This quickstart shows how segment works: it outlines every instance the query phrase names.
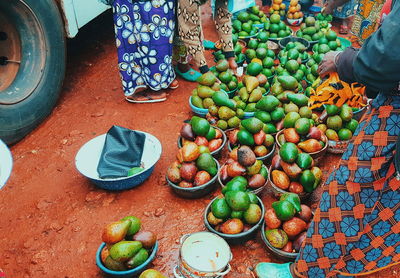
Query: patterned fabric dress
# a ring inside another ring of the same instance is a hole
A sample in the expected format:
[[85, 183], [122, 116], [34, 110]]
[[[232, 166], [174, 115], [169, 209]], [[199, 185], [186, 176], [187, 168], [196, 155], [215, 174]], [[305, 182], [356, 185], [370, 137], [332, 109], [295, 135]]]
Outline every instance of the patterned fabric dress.
[[324, 189], [319, 206], [309, 229], [296, 265], [296, 269], [300, 277], [318, 278], [365, 275], [391, 266], [400, 262], [400, 181], [396, 179], [393, 160], [396, 141], [400, 133], [400, 96], [387, 96], [380, 93], [372, 104], [372, 108], [364, 117], [360, 123], [348, 148], [341, 158], [338, 168], [331, 174]]
[[144, 87], [148, 87], [156, 91], [168, 88], [171, 83], [175, 78], [175, 73], [172, 66], [172, 47], [175, 25], [175, 0], [158, 0], [146, 1], [124, 0], [115, 0], [113, 4], [114, 21], [116, 38], [116, 42], [118, 50], [118, 62], [124, 93], [127, 96], [133, 95], [138, 88]]

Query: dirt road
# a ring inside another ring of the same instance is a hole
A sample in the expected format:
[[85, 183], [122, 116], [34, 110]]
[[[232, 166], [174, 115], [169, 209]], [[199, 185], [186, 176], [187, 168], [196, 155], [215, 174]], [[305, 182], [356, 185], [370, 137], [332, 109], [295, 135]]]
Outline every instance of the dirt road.
[[[190, 110], [187, 103], [189, 95], [195, 84], [181, 81], [180, 89], [171, 92], [167, 102], [157, 104], [135, 105], [124, 101], [118, 73], [111, 14], [107, 13], [84, 28], [76, 39], [69, 41], [68, 50], [68, 68], [62, 95], [52, 115], [38, 128], [22, 141], [11, 148], [15, 164], [11, 178], [0, 194], [0, 266], [8, 277], [16, 278], [29, 277], [66, 277], [71, 278], [102, 277], [95, 263], [95, 253], [101, 242], [102, 229], [105, 224], [128, 215], [135, 215], [141, 218], [146, 228], [157, 232], [160, 243], [160, 249], [153, 266], [171, 277], [171, 271], [177, 260], [179, 246], [178, 241], [182, 234], [204, 230], [202, 219], [203, 209], [218, 191], [200, 200], [185, 200], [175, 196], [166, 185], [164, 177], [167, 166], [174, 158], [177, 150], [176, 141], [182, 121], [190, 117]], [[163, 153], [152, 176], [138, 188], [122, 192], [113, 193], [97, 189], [75, 170], [74, 158], [80, 146], [95, 136], [106, 132], [113, 124], [151, 133], [162, 141]], [[265, 249], [259, 235], [256, 239], [241, 246], [234, 246], [231, 278], [251, 277], [250, 272], [257, 262], [274, 260]], [[206, 22], [206, 38], [214, 40], [216, 36], [208, 11], [203, 16]], [[325, 161], [324, 170], [332, 169], [338, 158], [331, 157]], [[381, 274], [382, 277], [396, 277], [396, 269], [390, 269]], [[271, 200], [265, 193], [263, 199], [268, 205]]]

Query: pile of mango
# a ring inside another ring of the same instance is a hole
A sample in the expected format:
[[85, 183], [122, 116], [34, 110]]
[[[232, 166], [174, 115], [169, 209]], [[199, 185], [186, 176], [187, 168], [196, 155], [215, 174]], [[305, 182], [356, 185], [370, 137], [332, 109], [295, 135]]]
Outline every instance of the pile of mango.
[[[232, 149], [232, 152], [237, 152], [238, 146], [248, 146], [252, 149], [255, 154], [257, 158], [264, 157], [270, 153], [273, 149], [275, 142], [274, 137], [270, 134], [266, 134], [263, 129], [265, 123], [256, 117], [252, 117], [241, 121], [241, 129], [236, 129], [226, 132], [229, 139], [230, 149]], [[260, 111], [255, 113], [258, 115], [256, 116], [261, 117], [261, 112], [263, 116], [266, 112]]]
[[105, 226], [102, 236], [102, 240], [106, 245], [101, 252], [101, 260], [105, 267], [111, 270], [118, 271], [123, 271], [138, 267], [144, 263], [148, 258], [151, 251], [157, 240], [156, 234], [149, 231], [141, 231], [141, 220], [134, 216], [128, 216], [123, 218], [119, 221], [113, 222]]
[[271, 17], [276, 15], [277, 16], [284, 17], [285, 15], [286, 8], [286, 4], [281, 2], [284, 2], [281, 0], [273, 0], [269, 12]]
[[199, 148], [199, 153], [212, 153], [218, 150], [222, 146], [224, 145], [223, 135], [220, 129], [210, 126], [207, 120], [194, 116], [189, 123], [184, 123], [180, 131], [181, 141], [181, 145], [183, 146], [190, 142], [194, 142]]
[[228, 61], [225, 59], [218, 61], [215, 67], [211, 68], [212, 71], [217, 77], [221, 82], [220, 86], [220, 90], [222, 90], [226, 92], [234, 91], [238, 89], [238, 80], [234, 73], [229, 67]]
[[325, 132], [326, 136], [329, 140], [336, 141], [346, 141], [351, 139], [354, 133], [358, 126], [358, 121], [353, 118], [353, 109], [345, 103], [341, 108], [335, 105], [325, 105], [325, 109], [321, 116], [319, 120], [320, 124], [316, 127]]
[[260, 188], [264, 186], [267, 180], [268, 176], [268, 172], [262, 161], [257, 159], [257, 158], [253, 151], [247, 146], [241, 146], [235, 151], [230, 152], [229, 158], [225, 164], [220, 168], [219, 175], [220, 181], [229, 189], [232, 184], [240, 183], [240, 185], [246, 189], [255, 190]]
[[292, 253], [298, 253], [303, 242], [306, 237], [306, 231], [308, 228], [312, 219], [312, 213], [310, 207], [304, 204], [300, 204], [300, 200], [297, 194], [287, 193], [281, 196], [279, 201], [273, 203], [271, 208], [266, 211], [264, 218], [266, 227], [264, 233], [266, 238], [272, 246], [285, 252]]
[[226, 234], [238, 234], [250, 229], [254, 225], [261, 221], [263, 216], [258, 197], [254, 194], [246, 191], [245, 187], [241, 185], [245, 182], [243, 177], [239, 177], [237, 177], [233, 186], [225, 187], [223, 191], [223, 197], [216, 198], [211, 204], [211, 211], [208, 213], [207, 218], [208, 223], [217, 231]]
[[[167, 171], [167, 178], [173, 183], [184, 188], [190, 188], [203, 185], [209, 182], [218, 172], [218, 166], [214, 159], [210, 153], [210, 143], [213, 143], [213, 150], [218, 145], [218, 149], [222, 144], [222, 133], [210, 125], [206, 119], [195, 116], [193, 116], [189, 124], [184, 124], [180, 134], [184, 139], [182, 148], [179, 149], [177, 155], [177, 160], [171, 164]], [[190, 138], [195, 140], [193, 141], [184, 138]]]
[[289, 26], [285, 24], [285, 22], [281, 20], [281, 16], [277, 14], [272, 14], [270, 17], [270, 22], [269, 27], [267, 23], [266, 25], [265, 23], [264, 28], [267, 32], [267, 34], [270, 38], [274, 39], [278, 39], [290, 36], [293, 32]]
[[303, 12], [301, 12], [301, 6], [298, 0], [291, 0], [290, 3], [286, 17], [289, 19], [299, 19], [304, 17]]
[[260, 10], [259, 6], [256, 5], [250, 8], [246, 11], [242, 11], [237, 14], [236, 19], [232, 20], [233, 33], [233, 37], [237, 36], [239, 38], [245, 38], [256, 35], [258, 32], [257, 24], [262, 24], [269, 21], [266, 15]]
[[304, 22], [300, 25], [300, 29], [296, 32], [296, 36], [299, 37], [303, 38], [308, 41], [314, 42], [317, 41], [324, 36], [324, 32], [326, 32], [328, 28], [327, 29], [328, 26], [324, 23], [317, 21], [314, 17], [310, 16], [305, 18]]
[[[304, 75], [305, 68], [304, 64], [301, 69], [302, 61], [306, 61], [309, 59], [309, 55], [306, 50], [308, 49], [301, 43], [296, 41], [297, 42], [288, 42], [285, 47], [285, 48], [280, 51], [278, 55], [280, 62], [284, 67], [290, 74], [296, 74], [297, 72], [296, 79], [300, 82]], [[299, 73], [297, 73], [298, 70], [302, 70], [300, 77], [298, 78]], [[290, 61], [291, 65], [286, 63]]]

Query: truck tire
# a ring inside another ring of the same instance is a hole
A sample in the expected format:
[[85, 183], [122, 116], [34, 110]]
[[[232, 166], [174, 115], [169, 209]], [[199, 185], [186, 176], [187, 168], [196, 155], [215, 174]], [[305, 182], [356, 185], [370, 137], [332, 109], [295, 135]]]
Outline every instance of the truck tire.
[[41, 123], [51, 112], [58, 99], [65, 73], [65, 65], [66, 51], [63, 21], [57, 6], [54, 0], [14, 0], [12, 1], [0, 1], [0, 138], [8, 144], [15, 143], [20, 140]]

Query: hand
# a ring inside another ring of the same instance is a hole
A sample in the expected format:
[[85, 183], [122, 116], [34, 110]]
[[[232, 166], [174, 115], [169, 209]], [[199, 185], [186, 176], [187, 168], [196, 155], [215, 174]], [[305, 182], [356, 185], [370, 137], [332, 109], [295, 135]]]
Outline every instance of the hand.
[[340, 56], [341, 51], [331, 51], [325, 54], [323, 59], [319, 65], [318, 70], [318, 74], [322, 77], [326, 76], [327, 75], [332, 72], [336, 72], [335, 58], [336, 60], [339, 54]]

